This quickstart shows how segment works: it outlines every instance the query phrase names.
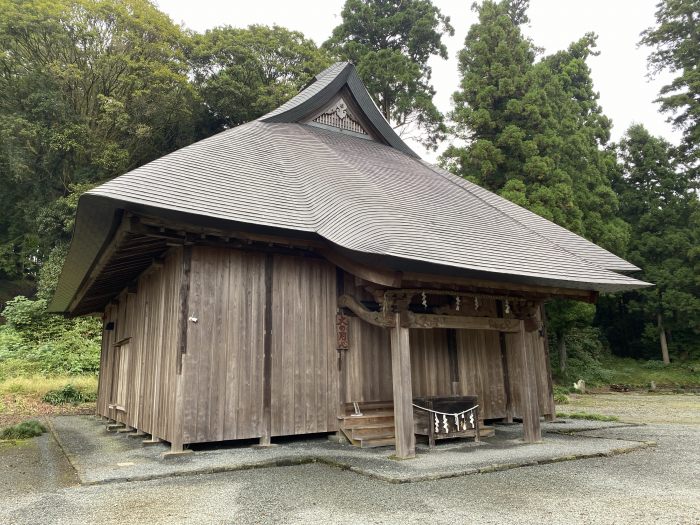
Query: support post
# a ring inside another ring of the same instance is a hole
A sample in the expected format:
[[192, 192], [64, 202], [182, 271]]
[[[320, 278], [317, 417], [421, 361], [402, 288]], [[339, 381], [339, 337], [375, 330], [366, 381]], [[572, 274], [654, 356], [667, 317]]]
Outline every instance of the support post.
[[409, 329], [402, 326], [400, 312], [394, 315], [395, 324], [391, 331], [391, 350], [392, 370], [396, 455], [399, 459], [415, 458], [415, 440], [413, 410], [409, 334]]
[[542, 442], [539, 414], [536, 373], [534, 357], [531, 345], [527, 345], [526, 338], [526, 334], [524, 321], [520, 321], [520, 328], [518, 338], [518, 353], [520, 361], [521, 375], [521, 412], [523, 424], [523, 440], [528, 443]]
[[265, 262], [265, 299], [264, 322], [263, 374], [263, 396], [262, 431], [259, 441], [259, 446], [264, 447], [271, 446], [271, 419], [272, 357], [272, 306], [273, 268], [274, 260], [272, 254], [267, 254]]

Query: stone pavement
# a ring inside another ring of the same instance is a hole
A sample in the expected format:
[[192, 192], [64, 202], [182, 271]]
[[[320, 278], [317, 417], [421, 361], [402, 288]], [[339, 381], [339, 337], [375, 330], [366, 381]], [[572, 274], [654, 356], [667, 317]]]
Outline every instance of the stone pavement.
[[[219, 446], [193, 447], [196, 453], [174, 459], [162, 460], [161, 453], [169, 450], [166, 444], [142, 448], [141, 441], [122, 434], [107, 432], [104, 423], [91, 416], [63, 416], [50, 419], [51, 431], [76, 471], [81, 484], [90, 485], [129, 481], [141, 481], [173, 477], [245, 470], [259, 468], [320, 463], [391, 483], [403, 483], [442, 479], [580, 459], [616, 455], [654, 446], [654, 441], [646, 441], [630, 424], [567, 420], [543, 424], [543, 442], [539, 444], [526, 444], [520, 441], [521, 425], [497, 425], [495, 437], [485, 440], [478, 446], [465, 442], [442, 443], [432, 452], [419, 445], [416, 459], [399, 461], [391, 458], [394, 448], [359, 449], [350, 445], [333, 443], [322, 437], [278, 441], [278, 446], [267, 448], [251, 448], [249, 444], [226, 444]], [[625, 429], [618, 439], [594, 432], [616, 428]]]

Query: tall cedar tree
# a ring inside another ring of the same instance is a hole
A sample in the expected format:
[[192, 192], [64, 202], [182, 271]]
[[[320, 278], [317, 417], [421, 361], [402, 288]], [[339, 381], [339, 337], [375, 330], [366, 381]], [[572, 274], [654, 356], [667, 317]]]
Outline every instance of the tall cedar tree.
[[607, 328], [609, 339], [632, 355], [648, 357], [662, 356], [664, 362], [669, 363], [669, 355], [700, 357], [700, 202], [681, 163], [674, 156], [674, 148], [664, 140], [653, 136], [641, 125], [634, 125], [627, 132], [619, 145], [622, 169], [614, 184], [621, 199], [621, 215], [632, 225], [633, 233], [628, 254], [630, 261], [643, 269], [642, 279], [655, 283], [656, 287], [609, 298], [602, 306], [600, 320]]
[[649, 65], [653, 74], [662, 70], [668, 70], [676, 75], [672, 82], [662, 88], [658, 100], [661, 104], [661, 111], [671, 114], [670, 121], [683, 132], [682, 152], [686, 163], [694, 167], [693, 174], [696, 184], [700, 178], [700, 0], [663, 0], [657, 4], [656, 19], [658, 25], [643, 32], [640, 43], [652, 47], [653, 51], [649, 58]]
[[340, 58], [354, 63], [368, 90], [375, 100], [386, 119], [405, 136], [415, 136], [425, 147], [434, 149], [446, 133], [444, 118], [433, 103], [434, 89], [430, 82], [432, 70], [427, 61], [432, 55], [447, 59], [447, 50], [441, 39], [445, 34], [454, 35], [450, 20], [429, 0], [347, 0], [341, 13], [342, 23], [334, 29], [331, 38], [323, 45]]
[[[455, 106], [451, 116], [459, 143], [449, 146], [441, 158], [445, 167], [577, 233], [614, 252], [624, 253], [629, 239], [629, 225], [617, 217], [619, 202], [609, 183], [616, 168], [615, 152], [608, 146], [611, 123], [602, 113], [586, 61], [594, 52], [597, 37], [589, 33], [566, 49], [536, 61], [538, 50], [519, 28], [528, 21], [526, 14], [528, 2], [521, 0], [487, 1], [473, 6], [480, 20], [470, 28], [459, 57], [460, 89], [453, 97]], [[565, 364], [565, 338], [569, 329], [592, 320], [593, 308], [566, 303], [555, 303], [549, 309], [551, 330], [560, 345], [560, 366]]]
[[196, 134], [192, 126], [196, 95], [187, 79], [188, 68], [183, 51], [186, 35], [147, 0], [60, 0], [49, 2], [34, 0], [0, 0], [0, 115], [0, 209], [0, 281], [11, 279], [35, 279], [38, 268], [55, 244], [69, 235], [64, 224], [50, 224], [72, 220], [52, 203], [81, 185], [98, 183], [191, 142]]
[[191, 55], [194, 83], [208, 110], [208, 123], [217, 130], [241, 124], [253, 120], [277, 107], [300, 91], [314, 75], [332, 64], [329, 55], [301, 33], [276, 26], [271, 27], [254, 25], [244, 30], [228, 26], [215, 28], [200, 35], [194, 35]]

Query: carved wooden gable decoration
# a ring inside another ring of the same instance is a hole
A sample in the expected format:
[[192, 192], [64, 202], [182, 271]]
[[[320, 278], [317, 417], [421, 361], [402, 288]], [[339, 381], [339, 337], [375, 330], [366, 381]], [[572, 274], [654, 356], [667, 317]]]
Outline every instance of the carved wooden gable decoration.
[[366, 136], [369, 135], [357, 117], [353, 113], [348, 104], [341, 97], [336, 99], [333, 103], [328, 106], [320, 113], [310, 120], [312, 122], [327, 127], [335, 128]]

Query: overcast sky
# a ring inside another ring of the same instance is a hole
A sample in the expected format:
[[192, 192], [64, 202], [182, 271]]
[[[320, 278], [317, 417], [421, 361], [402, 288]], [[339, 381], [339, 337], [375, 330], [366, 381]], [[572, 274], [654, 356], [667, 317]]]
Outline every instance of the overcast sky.
[[[647, 78], [646, 59], [650, 50], [637, 47], [640, 32], [654, 24], [655, 0], [531, 0], [529, 13], [530, 23], [525, 32], [548, 54], [564, 48], [587, 32], [593, 31], [599, 35], [598, 46], [599, 56], [590, 58], [589, 63], [604, 112], [614, 121], [613, 140], [617, 140], [632, 123], [642, 123], [654, 134], [662, 136], [676, 145], [680, 137], [657, 111], [654, 101], [661, 86], [669, 81], [669, 76], [662, 75], [651, 81]], [[276, 24], [300, 31], [320, 45], [340, 21], [340, 12], [345, 0], [269, 0], [238, 1], [216, 0], [157, 0], [157, 4], [176, 22], [199, 32], [220, 25], [243, 27], [253, 24]], [[444, 112], [451, 110], [451, 95], [458, 88], [457, 56], [469, 27], [477, 18], [470, 8], [472, 0], [434, 0], [442, 13], [450, 17], [455, 30], [455, 36], [445, 40], [450, 55], [448, 60], [432, 59], [433, 83], [437, 91], [435, 103]], [[424, 151], [419, 145], [411, 144], [427, 160], [435, 160], [437, 154]]]

